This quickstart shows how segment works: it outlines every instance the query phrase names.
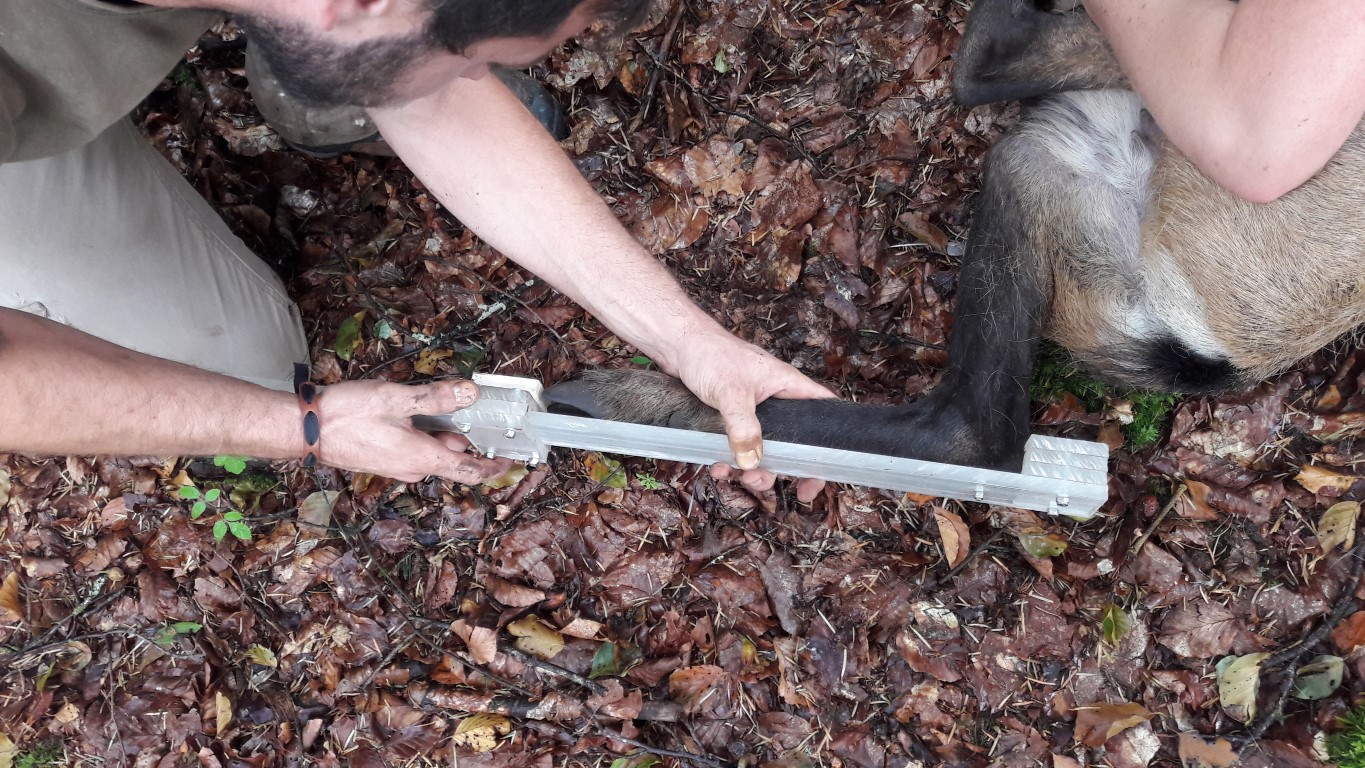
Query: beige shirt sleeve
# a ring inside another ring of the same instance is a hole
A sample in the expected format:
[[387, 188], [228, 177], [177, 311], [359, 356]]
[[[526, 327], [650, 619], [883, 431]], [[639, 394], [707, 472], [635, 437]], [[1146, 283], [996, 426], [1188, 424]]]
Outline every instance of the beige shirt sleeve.
[[16, 142], [16, 132], [15, 125], [18, 115], [22, 111], [24, 103], [22, 91], [0, 71], [0, 164], [4, 163], [14, 154]]

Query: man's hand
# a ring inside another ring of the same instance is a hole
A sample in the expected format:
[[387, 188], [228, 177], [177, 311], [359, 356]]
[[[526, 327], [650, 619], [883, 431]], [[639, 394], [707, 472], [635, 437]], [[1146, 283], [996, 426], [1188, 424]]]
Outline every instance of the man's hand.
[[[738, 339], [717, 327], [702, 338], [688, 337], [668, 366], [696, 396], [721, 413], [732, 452], [742, 473], [739, 479], [753, 492], [764, 492], [772, 488], [776, 478], [771, 472], [757, 468], [762, 458], [762, 430], [755, 411], [758, 403], [772, 397], [787, 399], [818, 399], [835, 397], [833, 393], [760, 348]], [[797, 497], [803, 503], [811, 502], [823, 487], [823, 481], [808, 479], [798, 482]], [[717, 464], [712, 470], [713, 476], [721, 479], [731, 476], [731, 467]]]
[[506, 459], [487, 460], [464, 452], [470, 443], [455, 434], [430, 435], [415, 428], [411, 420], [413, 416], [446, 414], [472, 405], [478, 398], [478, 387], [469, 381], [452, 381], [416, 386], [367, 381], [352, 381], [326, 387], [319, 402], [321, 426], [321, 461], [331, 467], [366, 472], [412, 483], [428, 476], [437, 476], [469, 485], [479, 484], [508, 470], [513, 462]]

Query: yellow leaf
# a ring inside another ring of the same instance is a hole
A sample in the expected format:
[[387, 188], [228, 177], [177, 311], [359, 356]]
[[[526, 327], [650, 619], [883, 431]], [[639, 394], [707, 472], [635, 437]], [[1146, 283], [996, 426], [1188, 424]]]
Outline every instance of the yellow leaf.
[[232, 704], [229, 698], [220, 691], [215, 693], [215, 712], [216, 724], [215, 729], [216, 735], [221, 737], [231, 724], [233, 718], [232, 709]]
[[0, 768], [12, 768], [14, 759], [17, 753], [17, 749], [7, 734], [0, 732]]
[[498, 489], [509, 488], [517, 485], [530, 473], [526, 466], [518, 464], [513, 466], [503, 473], [482, 483], [485, 488]]
[[1361, 506], [1359, 502], [1347, 501], [1335, 504], [1324, 513], [1318, 524], [1317, 535], [1319, 545], [1325, 555], [1330, 552], [1339, 545], [1343, 551], [1350, 551], [1354, 544], [1358, 517]]
[[80, 710], [74, 703], [68, 702], [54, 715], [54, 721], [60, 725], [68, 725], [79, 719], [80, 715]]
[[1347, 475], [1315, 465], [1304, 465], [1294, 480], [1314, 494], [1327, 492], [1331, 495], [1339, 495], [1349, 490], [1359, 478], [1352, 475]]
[[560, 633], [543, 623], [535, 616], [529, 615], [508, 625], [507, 629], [509, 633], [518, 638], [515, 643], [516, 647], [523, 652], [540, 659], [548, 661], [552, 659], [562, 651], [566, 644]]
[[1075, 731], [1075, 738], [1090, 747], [1098, 748], [1123, 731], [1136, 726], [1153, 717], [1153, 713], [1136, 703], [1127, 703], [1113, 704], [1105, 703], [1078, 708]]
[[578, 617], [565, 626], [560, 629], [561, 634], [581, 639], [596, 639], [598, 634], [602, 628], [602, 623], [581, 617]]
[[479, 753], [489, 752], [496, 748], [498, 736], [510, 734], [511, 728], [510, 720], [505, 716], [493, 714], [476, 714], [461, 720], [452, 738], [453, 743]]
[[970, 545], [970, 533], [968, 527], [958, 515], [940, 507], [934, 507], [934, 517], [938, 527], [942, 541], [943, 548], [949, 567], [954, 567], [965, 559], [969, 551]]
[[623, 489], [627, 487], [629, 480], [620, 462], [607, 458], [598, 452], [591, 452], [584, 457], [584, 464], [590, 478], [594, 482], [603, 484], [610, 488], [616, 488]]
[[427, 348], [420, 353], [417, 360], [414, 364], [414, 371], [429, 376], [437, 374], [440, 361], [451, 358], [455, 353], [449, 349]]
[[19, 572], [15, 571], [6, 576], [0, 583], [0, 622], [19, 622], [23, 617], [23, 610], [20, 602], [18, 576]]
[[1220, 660], [1216, 666], [1220, 705], [1228, 715], [1239, 722], [1248, 723], [1254, 719], [1256, 708], [1256, 701], [1259, 685], [1260, 665], [1270, 654], [1262, 652], [1236, 657], [1230, 656]]
[[276, 656], [272, 650], [264, 646], [257, 644], [249, 647], [247, 651], [247, 656], [250, 661], [261, 666], [272, 668], [278, 668], [278, 661]]

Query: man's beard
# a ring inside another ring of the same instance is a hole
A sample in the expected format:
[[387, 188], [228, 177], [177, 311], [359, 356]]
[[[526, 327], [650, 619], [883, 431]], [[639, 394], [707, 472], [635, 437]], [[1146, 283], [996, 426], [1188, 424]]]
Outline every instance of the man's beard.
[[398, 101], [397, 87], [404, 74], [412, 65], [433, 52], [435, 46], [426, 34], [371, 40], [351, 48], [321, 41], [300, 26], [281, 23], [260, 17], [240, 16], [235, 19], [246, 33], [249, 43], [256, 46], [284, 90], [301, 101], [317, 107], [351, 106], [369, 108], [382, 106]]

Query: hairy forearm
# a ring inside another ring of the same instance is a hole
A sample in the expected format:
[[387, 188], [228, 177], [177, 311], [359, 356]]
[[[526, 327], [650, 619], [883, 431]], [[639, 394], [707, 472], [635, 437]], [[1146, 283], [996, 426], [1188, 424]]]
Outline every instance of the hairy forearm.
[[379, 128], [401, 157], [456, 217], [489, 243], [584, 306], [621, 337], [655, 359], [666, 369], [673, 369], [677, 346], [688, 336], [721, 332], [718, 325], [693, 304], [666, 269], [633, 239], [556, 144], [496, 77], [458, 81], [440, 94], [421, 101], [373, 113]]
[[1359, 85], [1365, 72], [1365, 9], [1351, 0], [1309, 0], [1292, 4], [1273, 0], [1148, 0], [1087, 0], [1086, 8], [1105, 33], [1126, 73], [1167, 136], [1212, 178], [1243, 197], [1264, 202], [1294, 188], [1320, 170], [1360, 122], [1365, 105], [1365, 90]]
[[203, 455], [234, 454], [281, 460], [300, 456], [304, 449], [297, 406], [291, 395], [129, 351], [50, 321], [12, 310], [0, 309], [0, 376], [6, 395], [0, 399], [0, 449], [46, 455]]

